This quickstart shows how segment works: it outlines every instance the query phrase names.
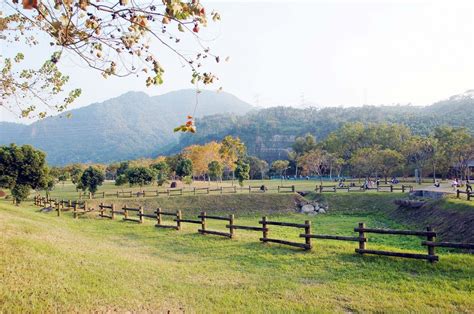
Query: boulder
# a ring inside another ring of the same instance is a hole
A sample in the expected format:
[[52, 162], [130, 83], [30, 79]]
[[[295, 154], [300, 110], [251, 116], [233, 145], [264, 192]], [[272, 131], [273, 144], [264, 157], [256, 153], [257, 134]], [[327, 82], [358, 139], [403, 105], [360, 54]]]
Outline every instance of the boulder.
[[315, 210], [314, 206], [310, 204], [306, 204], [301, 207], [301, 213], [311, 213], [315, 212]]

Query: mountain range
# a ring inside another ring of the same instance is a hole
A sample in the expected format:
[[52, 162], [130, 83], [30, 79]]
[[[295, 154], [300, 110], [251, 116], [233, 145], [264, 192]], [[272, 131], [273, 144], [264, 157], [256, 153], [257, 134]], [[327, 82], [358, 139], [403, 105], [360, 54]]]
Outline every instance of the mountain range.
[[142, 92], [129, 92], [101, 103], [97, 103], [67, 112], [71, 114], [71, 118], [66, 118], [66, 113], [59, 116], [45, 118], [29, 125], [0, 122], [0, 144], [8, 144], [14, 142], [18, 144], [30, 144], [46, 152], [48, 163], [56, 165], [62, 165], [75, 162], [107, 162], [153, 156], [167, 147], [176, 145], [180, 135], [173, 132], [173, 128], [185, 122], [186, 116], [195, 113], [197, 118], [207, 115], [228, 113], [243, 114], [254, 108], [231, 94], [223, 92], [201, 91], [198, 96], [199, 103], [196, 108], [196, 90], [188, 89], [151, 97]]
[[175, 134], [173, 128], [183, 123], [188, 115], [194, 112], [196, 95], [194, 90], [180, 90], [158, 96], [151, 97], [141, 92], [130, 92], [109, 100], [69, 111], [73, 117], [67, 118], [59, 116], [47, 118], [28, 125], [0, 122], [0, 144], [30, 144], [45, 151], [49, 164], [60, 165], [76, 162], [109, 162], [175, 153], [192, 144], [200, 144], [213, 140], [220, 140], [227, 135], [238, 136], [247, 144], [249, 154], [271, 161], [280, 158], [285, 158], [296, 137], [309, 133], [315, 135], [317, 139], [322, 139], [345, 123], [352, 122], [375, 123], [384, 122], [405, 124], [416, 134], [428, 134], [439, 125], [464, 126], [474, 132], [474, 91], [469, 91], [425, 107], [411, 106], [407, 105], [317, 108], [274, 107], [265, 109], [258, 109], [230, 94], [221, 92], [202, 91], [199, 95], [199, 102], [196, 113], [197, 134]]

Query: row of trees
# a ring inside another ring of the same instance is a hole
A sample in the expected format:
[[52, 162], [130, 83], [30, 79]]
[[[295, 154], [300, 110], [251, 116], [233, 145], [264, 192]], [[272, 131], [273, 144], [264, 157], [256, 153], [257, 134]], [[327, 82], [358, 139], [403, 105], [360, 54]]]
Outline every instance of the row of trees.
[[103, 182], [105, 178], [103, 172], [96, 167], [90, 166], [86, 168], [81, 165], [74, 165], [63, 168], [50, 168], [47, 166], [45, 153], [35, 149], [29, 145], [19, 146], [12, 144], [9, 146], [0, 146], [0, 188], [9, 188], [16, 203], [19, 203], [27, 198], [31, 189], [40, 190], [51, 191], [57, 181], [65, 181], [70, 178], [75, 183], [77, 187], [83, 190], [88, 190], [94, 193]]
[[474, 160], [474, 138], [465, 128], [439, 127], [434, 129], [430, 136], [421, 136], [413, 135], [408, 127], [397, 124], [375, 124], [365, 125], [361, 123], [350, 123], [332, 133], [323, 141], [317, 142], [311, 134], [296, 138], [293, 148], [286, 161], [275, 161], [272, 165], [272, 169], [281, 174], [291, 168], [294, 174], [339, 177], [343, 172], [347, 175], [362, 177], [384, 177], [386, 182], [389, 176], [396, 175], [407, 176], [417, 171], [420, 178], [424, 175], [431, 175], [435, 178], [452, 176], [466, 179], [469, 175], [469, 162]]

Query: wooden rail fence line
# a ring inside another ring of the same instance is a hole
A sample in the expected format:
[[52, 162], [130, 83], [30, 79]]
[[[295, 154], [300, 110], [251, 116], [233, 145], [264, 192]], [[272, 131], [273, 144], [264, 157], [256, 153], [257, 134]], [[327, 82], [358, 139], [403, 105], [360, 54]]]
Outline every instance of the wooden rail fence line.
[[[171, 212], [162, 211], [162, 210], [163, 209], [159, 208], [154, 212], [156, 215], [157, 223], [154, 227], [161, 228], [168, 228], [177, 230], [181, 230], [181, 221], [182, 215], [180, 210], [176, 211], [175, 213]], [[162, 216], [172, 216], [177, 218], [173, 220], [176, 224], [176, 226], [172, 225], [167, 225], [163, 224], [163, 220]], [[145, 215], [145, 217], [150, 217], [152, 215], [148, 216]]]
[[[234, 230], [231, 226], [233, 225], [234, 221], [234, 215], [232, 214], [227, 217], [217, 216], [207, 215], [205, 211], [204, 211], [197, 217], [201, 219], [201, 228], [197, 230], [201, 234], [209, 234], [221, 236], [230, 238], [231, 240], [234, 236]], [[216, 220], [221, 220], [226, 221], [230, 224], [225, 226], [229, 229], [229, 232], [225, 232], [210, 230], [207, 229], [207, 219]]]
[[290, 185], [292, 186], [278, 186], [277, 189], [278, 193], [295, 193], [296, 190], [294, 185]]
[[474, 193], [473, 192], [468, 190], [464, 191], [462, 191], [458, 189], [457, 189], [456, 193], [456, 197], [459, 198], [460, 198], [460, 194], [466, 194], [467, 200], [469, 201], [472, 199], [470, 198], [474, 196]]
[[431, 227], [427, 227], [426, 231], [397, 230], [385, 229], [366, 228], [364, 223], [359, 223], [359, 227], [355, 228], [354, 231], [359, 233], [359, 249], [356, 249], [355, 252], [361, 254], [369, 254], [389, 256], [418, 259], [423, 259], [427, 260], [432, 263], [433, 263], [439, 260], [439, 257], [435, 253], [435, 246], [428, 246], [428, 254], [421, 254], [398, 252], [387, 251], [377, 250], [370, 250], [366, 248], [366, 242], [361, 240], [366, 238], [366, 233], [386, 234], [391, 235], [399, 235], [422, 236], [426, 236], [428, 242], [432, 242], [435, 240], [436, 234]]
[[370, 188], [364, 188], [360, 186], [341, 186], [341, 187], [334, 185], [328, 186], [320, 185], [316, 185], [315, 191], [320, 193], [327, 192], [337, 192], [337, 190], [343, 190], [349, 192], [365, 192], [368, 190], [374, 190], [378, 192], [390, 192], [401, 191], [402, 193], [409, 192], [413, 191], [413, 186], [409, 185], [393, 186], [395, 185], [379, 185], [378, 187]]
[[286, 227], [303, 228], [305, 229], [305, 235], [311, 234], [311, 222], [307, 219], [304, 224], [291, 223], [271, 221], [268, 221], [265, 215], [260, 222], [258, 223], [262, 225], [262, 236], [259, 240], [265, 243], [269, 242], [282, 244], [290, 246], [302, 248], [305, 250], [309, 250], [312, 248], [311, 243], [311, 237], [305, 237], [305, 243], [300, 243], [283, 240], [278, 239], [268, 238], [268, 231], [269, 233], [268, 225], [282, 226]]
[[[318, 239], [359, 242], [359, 247], [354, 251], [361, 255], [369, 254], [381, 256], [387, 256], [426, 260], [432, 263], [440, 260], [435, 251], [436, 247], [470, 250], [474, 250], [474, 243], [440, 242], [436, 242], [436, 233], [430, 226], [423, 230], [401, 230], [369, 228], [362, 222], [353, 230], [360, 236], [350, 236], [315, 234], [311, 234], [311, 222], [306, 219], [305, 224], [274, 221], [269, 221], [265, 215], [259, 222], [261, 227], [252, 226], [236, 225], [234, 215], [224, 216], [209, 215], [204, 211], [198, 216], [199, 220], [183, 219], [181, 211], [172, 212], [163, 210], [159, 208], [151, 214], [146, 214], [143, 207], [134, 208], [124, 205], [121, 211], [116, 210], [115, 204], [107, 205], [101, 202], [97, 209], [93, 207], [88, 207], [86, 202], [48, 199], [40, 196], [35, 196], [34, 205], [48, 207], [57, 211], [59, 217], [64, 208], [73, 208], [73, 216], [76, 220], [80, 216], [92, 212], [99, 212], [98, 217], [107, 218], [113, 220], [116, 215], [124, 215], [123, 220], [139, 223], [143, 223], [145, 218], [156, 219], [158, 228], [169, 228], [177, 230], [181, 230], [182, 223], [200, 224], [199, 234], [208, 234], [226, 237], [231, 239], [235, 238], [235, 229], [262, 232], [262, 237], [258, 240], [264, 243], [275, 243], [311, 250], [312, 246], [311, 239]], [[426, 241], [421, 241], [421, 245], [427, 248], [427, 254], [412, 253], [376, 250], [367, 249], [368, 233], [392, 235], [426, 237]], [[306, 243], [301, 243], [268, 237], [269, 230], [268, 225], [305, 229], [304, 233], [299, 234], [299, 237], [304, 239]], [[226, 221], [225, 227], [229, 232], [209, 230], [207, 224], [207, 219]], [[163, 216], [175, 217], [176, 225], [163, 224]], [[136, 212], [138, 218], [129, 217], [130, 212]]]

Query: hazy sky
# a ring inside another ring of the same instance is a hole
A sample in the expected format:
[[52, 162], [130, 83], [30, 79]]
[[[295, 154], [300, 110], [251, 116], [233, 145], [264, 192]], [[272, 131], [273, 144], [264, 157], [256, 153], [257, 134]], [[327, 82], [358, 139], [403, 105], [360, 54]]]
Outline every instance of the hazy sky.
[[[209, 10], [214, 8], [221, 13], [222, 21], [203, 30], [202, 35], [210, 47], [224, 57], [230, 56], [230, 62], [210, 67], [221, 79], [213, 88], [220, 87], [244, 100], [261, 106], [315, 104], [325, 106], [408, 103], [426, 105], [474, 87], [474, 1], [312, 1], [214, 2], [202, 0]], [[175, 56], [164, 50], [156, 52], [166, 70], [165, 83], [160, 87], [145, 88], [143, 79], [132, 78], [104, 80], [99, 73], [91, 71], [70, 60], [62, 69], [71, 75], [71, 87], [82, 87], [83, 95], [72, 108], [108, 99], [131, 90], [142, 90], [153, 95], [184, 88], [192, 88], [189, 71], [182, 68]], [[28, 57], [39, 62], [49, 53], [46, 46]], [[0, 120], [13, 120], [10, 114], [0, 110]]]

